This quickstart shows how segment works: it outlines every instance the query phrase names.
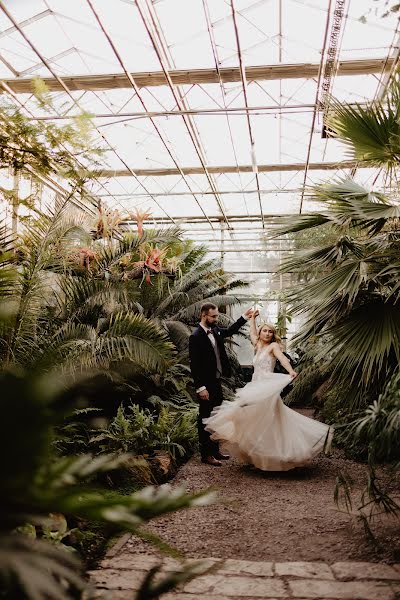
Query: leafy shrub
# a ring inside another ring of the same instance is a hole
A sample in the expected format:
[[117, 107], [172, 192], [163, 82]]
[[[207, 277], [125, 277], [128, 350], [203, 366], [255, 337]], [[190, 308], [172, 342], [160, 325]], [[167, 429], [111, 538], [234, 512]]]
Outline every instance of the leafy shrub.
[[135, 404], [132, 404], [126, 408], [120, 406], [115, 417], [106, 428], [101, 429], [90, 439], [90, 443], [96, 451], [102, 453], [106, 452], [129, 453], [136, 455], [150, 455], [157, 450], [166, 450], [175, 461], [186, 454], [191, 452], [195, 449], [197, 441], [195, 422], [195, 408], [187, 410], [177, 410], [164, 406], [157, 412], [146, 408], [142, 408]]
[[[123, 458], [105, 454], [95, 457], [86, 453], [79, 456], [57, 457], [54, 450], [54, 429], [72, 409], [66, 400], [67, 380], [59, 376], [56, 380], [48, 375], [16, 373], [3, 370], [0, 374], [0, 386], [2, 390], [2, 417], [0, 421], [0, 454], [8, 459], [1, 462], [0, 474], [2, 489], [0, 500], [0, 596], [19, 600], [45, 598], [52, 600], [77, 598], [86, 585], [81, 575], [82, 568], [77, 557], [65, 551], [64, 537], [76, 519], [106, 524], [115, 532], [123, 530], [137, 531], [139, 527], [153, 517], [206, 501], [204, 493], [189, 495], [182, 490], [171, 491], [169, 487], [149, 488], [134, 493], [122, 494], [111, 490], [106, 494], [93, 486], [96, 474], [117, 468]], [[25, 532], [17, 529], [28, 520], [36, 528], [42, 528], [47, 539], [35, 539], [33, 527], [25, 527]], [[49, 525], [49, 514], [58, 515], [59, 526]], [[52, 537], [58, 544], [48, 542]]]

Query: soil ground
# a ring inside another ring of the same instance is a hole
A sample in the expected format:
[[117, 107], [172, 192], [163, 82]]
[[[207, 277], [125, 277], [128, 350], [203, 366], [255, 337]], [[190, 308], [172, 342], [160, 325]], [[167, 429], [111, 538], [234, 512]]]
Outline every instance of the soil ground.
[[[367, 540], [360, 521], [337, 508], [334, 501], [335, 479], [340, 472], [346, 472], [354, 481], [354, 507], [359, 506], [360, 494], [365, 485], [366, 465], [346, 459], [341, 451], [335, 449], [330, 457], [322, 455], [315, 459], [310, 465], [287, 472], [269, 473], [257, 471], [231, 460], [218, 467], [202, 464], [196, 455], [182, 467], [173, 482], [173, 486], [184, 486], [187, 491], [194, 492], [210, 487], [218, 490], [219, 502], [213, 505], [186, 510], [166, 516], [152, 522], [148, 529], [182, 552], [185, 556], [194, 558], [211, 557], [261, 561], [324, 561], [329, 564], [339, 561], [400, 562], [400, 521], [386, 520], [374, 524], [374, 531], [378, 533], [378, 546]], [[127, 543], [126, 549], [132, 552], [154, 554], [154, 546], [133, 536]], [[391, 480], [389, 474], [383, 473], [383, 478], [395, 494], [399, 481]]]

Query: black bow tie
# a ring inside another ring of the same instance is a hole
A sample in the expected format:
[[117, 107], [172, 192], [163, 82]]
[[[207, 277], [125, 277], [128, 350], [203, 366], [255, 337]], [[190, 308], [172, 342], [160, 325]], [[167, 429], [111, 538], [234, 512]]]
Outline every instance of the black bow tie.
[[207, 335], [212, 334], [213, 334], [213, 330], [212, 329], [208, 329], [207, 331]]

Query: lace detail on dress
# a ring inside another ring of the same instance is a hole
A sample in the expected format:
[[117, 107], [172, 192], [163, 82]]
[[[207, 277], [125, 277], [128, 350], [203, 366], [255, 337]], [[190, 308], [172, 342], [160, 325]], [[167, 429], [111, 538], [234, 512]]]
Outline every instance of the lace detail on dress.
[[253, 360], [254, 368], [254, 373], [251, 381], [257, 381], [262, 379], [269, 378], [271, 373], [273, 373], [275, 366], [276, 360], [275, 358], [268, 349], [268, 347], [264, 347], [259, 350], [255, 355]]

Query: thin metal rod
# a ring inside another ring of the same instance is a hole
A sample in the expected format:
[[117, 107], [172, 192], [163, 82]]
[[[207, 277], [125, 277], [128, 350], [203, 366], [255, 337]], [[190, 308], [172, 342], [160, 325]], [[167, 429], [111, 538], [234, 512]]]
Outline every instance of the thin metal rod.
[[[164, 45], [160, 35], [158, 35], [158, 40], [151, 30], [145, 16], [141, 0], [137, 0], [136, 5], [157, 56], [173, 97], [179, 110], [188, 110], [184, 99], [180, 93], [175, 87], [170, 77], [169, 70], [168, 59], [171, 60], [168, 56], [168, 51], [166, 45]], [[222, 200], [219, 198], [217, 189], [215, 184], [207, 169], [205, 155], [200, 138], [192, 121], [189, 115], [182, 114], [183, 121], [190, 138], [208, 181], [211, 189], [214, 193], [218, 206], [228, 225], [229, 223]], [[157, 22], [151, 5], [146, 0], [145, 3], [153, 26], [157, 33]]]
[[[303, 189], [305, 189], [309, 167], [313, 137], [317, 113], [317, 107], [319, 99], [319, 94], [323, 70], [327, 42], [331, 10], [332, 0], [329, 0], [327, 14], [323, 44], [321, 54], [321, 58], [317, 82], [315, 100], [315, 108], [313, 112], [312, 122], [307, 152], [303, 183]], [[304, 196], [304, 191], [301, 196], [299, 213], [301, 214], [302, 212]]]
[[[115, 113], [105, 113], [91, 114], [92, 118], [104, 119], [117, 117], [125, 120], [129, 120], [153, 117], [166, 117], [187, 115], [200, 116], [209, 116], [225, 114], [243, 116], [248, 112], [261, 115], [265, 112], [272, 114], [282, 113], [286, 112], [291, 113], [292, 111], [309, 112], [315, 108], [315, 104], [297, 104], [295, 105], [284, 105], [284, 108], [277, 105], [270, 106], [240, 107], [232, 107], [209, 109], [198, 109], [163, 111], [151, 111]], [[69, 115], [65, 116], [34, 116], [34, 119], [39, 121], [54, 120], [67, 120], [75, 118], [78, 115]], [[349, 106], [356, 103], [348, 103]], [[117, 123], [123, 121], [114, 121]]]
[[[148, 169], [136, 168], [135, 172], [137, 176], [150, 176], [154, 177], [168, 175], [179, 175], [181, 171], [185, 174], [203, 174], [202, 167], [183, 166], [179, 169], [175, 168], [160, 168]], [[312, 163], [308, 163], [308, 170], [327, 170], [350, 169], [354, 167], [358, 162], [354, 160], [346, 160], [348, 161]], [[262, 164], [257, 166], [259, 172], [302, 171], [306, 168], [306, 163], [285, 163], [283, 164]], [[130, 170], [118, 170], [104, 169], [99, 173], [99, 177], [122, 177], [131, 176]], [[235, 173], [237, 169], [236, 165], [219, 165], [211, 166], [209, 165], [207, 170], [211, 173]], [[240, 172], [253, 173], [253, 165], [239, 165]], [[372, 168], [369, 164], [361, 165], [360, 163], [359, 168]]]
[[14, 25], [0, 32], [0, 38], [5, 37], [22, 28], [28, 25], [44, 18], [47, 16], [51, 15], [53, 11], [49, 9], [47, 9], [31, 17], [20, 22], [18, 26]]
[[[48, 58], [47, 60], [49, 64], [54, 63], [63, 58], [77, 52], [76, 47], [70, 47], [68, 49]], [[40, 62], [20, 72], [18, 76], [23, 77], [28, 74], [33, 73], [37, 70], [42, 67], [42, 63]]]
[[[131, 74], [127, 69], [115, 45], [95, 9], [91, 0], [86, 0], [102, 31], [122, 68], [131, 86], [134, 90], [138, 99], [147, 112], [147, 107]], [[159, 128], [153, 119], [149, 118], [162, 143], [166, 149], [171, 159], [175, 165], [193, 197], [194, 197], [206, 219], [208, 218], [186, 178], [184, 174], [181, 170], [180, 166], [172, 150], [162, 134]], [[209, 225], [212, 227], [211, 220]]]
[[[243, 93], [246, 108], [248, 108], [249, 104], [247, 96], [247, 83], [244, 63], [243, 62], [240, 41], [238, 28], [236, 18], [236, 13], [234, 4], [234, 0], [230, 0], [231, 5], [232, 17], [234, 28], [240, 69]], [[260, 187], [256, 158], [255, 145], [249, 113], [247, 112], [246, 116], [250, 141], [253, 170], [255, 172], [255, 176], [257, 188], [259, 191]], [[264, 227], [264, 217], [260, 192], [258, 191], [258, 195], [261, 219]]]
[[[230, 140], [234, 157], [235, 163], [238, 167], [239, 162], [237, 156], [230, 120], [228, 112], [229, 110], [227, 106], [224, 87], [220, 71], [220, 63], [218, 54], [218, 50], [216, 42], [212, 23], [207, 0], [202, 0], [210, 41], [213, 54], [215, 67], [218, 74], [219, 84], [221, 93], [221, 97], [224, 105], [225, 116], [230, 138]], [[239, 169], [237, 167], [237, 171], [240, 186], [243, 190], [242, 178]], [[248, 210], [245, 194], [242, 192], [243, 201], [248, 213]]]

